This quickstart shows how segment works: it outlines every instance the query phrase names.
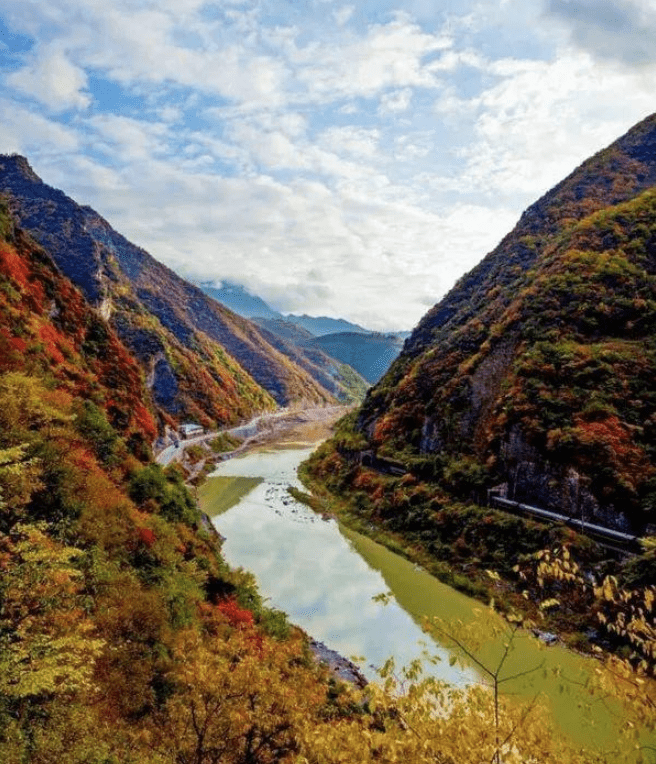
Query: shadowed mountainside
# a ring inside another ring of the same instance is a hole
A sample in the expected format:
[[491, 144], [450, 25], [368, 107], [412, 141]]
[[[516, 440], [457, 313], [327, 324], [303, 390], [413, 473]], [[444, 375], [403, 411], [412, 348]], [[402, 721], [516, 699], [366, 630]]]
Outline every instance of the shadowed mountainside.
[[319, 348], [330, 355], [355, 368], [368, 382], [373, 384], [378, 381], [396, 358], [401, 350], [402, 341], [393, 335], [373, 333], [365, 334], [350, 332], [323, 335], [308, 341], [309, 346]]
[[[21, 224], [50, 253], [61, 270], [81, 289], [85, 296], [111, 324], [142, 364], [158, 404], [173, 415], [183, 415], [202, 420], [224, 421], [231, 416], [229, 412], [206, 412], [200, 404], [190, 405], [188, 401], [198, 395], [195, 387], [225, 386], [223, 368], [229, 368], [228, 376], [237, 375], [234, 385], [242, 388], [247, 409], [246, 379], [250, 376], [280, 404], [302, 401], [317, 404], [333, 401], [332, 395], [268, 342], [255, 325], [224, 308], [116, 232], [107, 222], [90, 208], [79, 205], [63, 193], [43, 183], [22, 156], [0, 157], [0, 190], [12, 196], [12, 210]], [[271, 407], [272, 401], [261, 392], [252, 403], [256, 407]], [[200, 379], [193, 380], [198, 370]]]

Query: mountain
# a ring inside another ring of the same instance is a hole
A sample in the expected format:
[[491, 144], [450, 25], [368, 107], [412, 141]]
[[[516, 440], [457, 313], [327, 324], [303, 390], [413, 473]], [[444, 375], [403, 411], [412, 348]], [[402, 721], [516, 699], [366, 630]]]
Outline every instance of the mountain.
[[[75, 283], [140, 361], [158, 406], [172, 416], [194, 418], [206, 424], [231, 421], [255, 410], [273, 406], [273, 399], [279, 404], [304, 401], [317, 404], [333, 401], [332, 395], [266, 340], [256, 326], [223, 307], [150, 256], [146, 251], [130, 243], [89, 207], [80, 206], [62, 192], [52, 188], [41, 181], [22, 156], [2, 156], [0, 160], [0, 191], [10, 195], [12, 212], [23, 227], [47, 250], [63, 273]], [[241, 402], [237, 411], [221, 404], [225, 391]], [[253, 387], [252, 379], [262, 388]]]
[[347, 332], [370, 333], [367, 329], [344, 319], [338, 319], [322, 316], [297, 315], [291, 314], [284, 315], [273, 309], [261, 297], [251, 294], [244, 286], [226, 281], [219, 287], [207, 282], [202, 282], [198, 285], [207, 294], [242, 317], [253, 319], [282, 320], [300, 327], [314, 336], [338, 332]]
[[315, 336], [322, 336], [327, 334], [342, 333], [353, 333], [368, 334], [372, 333], [371, 331], [344, 319], [338, 319], [322, 316], [309, 316], [305, 314], [300, 315], [289, 314], [285, 316], [285, 320], [305, 329]]
[[[372, 381], [376, 381], [388, 367], [398, 352], [390, 353], [385, 349], [373, 359], [378, 371], [372, 375], [369, 368], [372, 364], [361, 355], [360, 346], [367, 345], [367, 353], [371, 354], [368, 344], [356, 341], [356, 347], [348, 350], [344, 341], [335, 344], [339, 351], [336, 355], [324, 350], [330, 346], [330, 342], [313, 342], [314, 338], [329, 329], [353, 329], [352, 337], [361, 332], [363, 336], [378, 336], [373, 333], [345, 320], [322, 317], [283, 315], [271, 309], [269, 305], [260, 298], [247, 292], [243, 286], [224, 281], [220, 288], [207, 283], [199, 284], [206, 294], [237, 313], [250, 319], [261, 328], [263, 335], [270, 344], [304, 370], [323, 387], [339, 400], [346, 403], [360, 402]], [[348, 358], [357, 360], [357, 365], [351, 364]], [[380, 345], [376, 339], [370, 345]]]
[[276, 335], [295, 348], [297, 353], [326, 369], [328, 373], [334, 376], [336, 370], [341, 375], [345, 364], [350, 369], [347, 387], [358, 376], [363, 384], [358, 386], [357, 394], [364, 390], [381, 378], [398, 355], [403, 345], [402, 333], [382, 334], [368, 331], [358, 332], [340, 332], [316, 336], [299, 324], [286, 319], [252, 319], [261, 327]]
[[[33, 238], [18, 226], [5, 199], [0, 207], [0, 759], [5, 764], [105, 762], [242, 761], [269, 762], [313, 757], [314, 735], [334, 734], [337, 722], [331, 713], [337, 691], [327, 672], [312, 661], [306, 636], [288, 623], [284, 613], [266, 607], [249, 573], [231, 570], [221, 555], [220, 538], [200, 511], [177, 466], [163, 469], [151, 461], [149, 444], [155, 436], [157, 408], [138, 363], [109, 324]], [[240, 396], [259, 395], [262, 405], [271, 399], [239, 369]], [[352, 736], [357, 714], [340, 710], [345, 741]], [[233, 406], [228, 376], [222, 405]], [[198, 385], [206, 386], [203, 369], [197, 367]], [[349, 689], [337, 689], [341, 698], [351, 697]], [[344, 708], [358, 708], [356, 697]]]
[[219, 287], [209, 282], [202, 282], [197, 285], [208, 295], [239, 315], [249, 319], [258, 317], [270, 319], [282, 319], [282, 314], [274, 310], [261, 298], [248, 292], [243, 286], [225, 280]]
[[244, 287], [225, 281], [220, 288], [207, 283], [198, 284], [204, 293], [240, 315], [248, 318], [261, 329], [262, 335], [269, 344], [306, 372], [323, 388], [338, 400], [345, 403], [361, 402], [369, 385], [353, 368], [348, 367], [345, 363], [322, 352], [320, 348], [306, 347], [307, 340], [313, 339], [314, 335], [296, 324], [287, 320], [279, 313], [273, 310], [261, 298], [246, 291]]
[[[21, 375], [48, 380], [51, 387], [56, 386], [61, 400], [86, 399], [88, 409], [100, 412], [138, 455], [145, 454], [156, 435], [156, 406], [147, 389], [140, 366], [115, 333], [88, 303], [80, 291], [62, 274], [46, 251], [15, 224], [6, 201], [0, 201], [0, 374], [5, 382]], [[21, 408], [27, 405], [16, 392], [14, 405]], [[5, 422], [4, 436], [11, 435]]]
[[583, 164], [523, 213], [516, 227], [421, 320], [386, 376], [370, 391], [356, 418], [350, 437], [360, 452], [395, 460], [457, 497], [485, 501], [489, 490], [526, 503], [601, 524], [640, 533], [656, 521], [656, 165], [656, 118], [654, 114]]
[[312, 344], [315, 338], [307, 332], [294, 324], [278, 319], [252, 319], [261, 329], [263, 335], [271, 345], [287, 356], [296, 364], [303, 369], [336, 398], [343, 403], [349, 404], [362, 402], [370, 384], [353, 366], [335, 356], [330, 355]]
[[375, 383], [381, 378], [398, 355], [403, 344], [401, 340], [394, 335], [367, 333], [342, 332], [320, 336], [308, 341], [308, 345], [321, 349], [329, 355], [350, 365], [370, 383]]

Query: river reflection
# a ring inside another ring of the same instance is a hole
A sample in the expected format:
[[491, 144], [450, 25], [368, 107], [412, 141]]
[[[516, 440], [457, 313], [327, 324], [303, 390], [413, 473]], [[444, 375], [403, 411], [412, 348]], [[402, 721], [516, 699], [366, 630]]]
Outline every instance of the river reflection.
[[[255, 573], [262, 594], [270, 599], [270, 604], [286, 612], [292, 621], [331, 648], [348, 657], [358, 656], [357, 663], [369, 678], [375, 677], [375, 669], [392, 656], [400, 667], [421, 656], [426, 637], [411, 616], [394, 601], [384, 605], [373, 600], [373, 596], [387, 591], [389, 587], [380, 572], [372, 568], [354, 549], [353, 541], [345, 537], [334, 520], [324, 520], [288, 495], [288, 485], [300, 486], [295, 473], [297, 465], [311, 453], [311, 449], [288, 451], [262, 452], [222, 463], [213, 475], [225, 477], [261, 477], [265, 480], [255, 487], [236, 505], [213, 519], [215, 527], [226, 539], [223, 548], [224, 557], [232, 566], [241, 566]], [[431, 643], [431, 653], [445, 657], [430, 672], [451, 683], [462, 684], [473, 679], [475, 674], [449, 665], [447, 652]], [[210, 477], [201, 494], [204, 511], [213, 516], [213, 502], [220, 505], [220, 495], [215, 494]]]
[[[312, 452], [311, 448], [254, 453], [222, 463], [214, 474], [201, 488], [201, 505], [224, 537], [223, 554], [232, 566], [242, 566], [256, 575], [261, 593], [311, 635], [345, 656], [362, 656], [356, 661], [368, 678], [375, 678], [375, 668], [392, 656], [399, 667], [422, 655], [422, 643], [429, 642], [430, 652], [443, 658], [429, 669], [431, 674], [459, 686], [479, 679], [474, 672], [449, 666], [449, 653], [424, 635], [419, 625], [422, 617], [435, 615], [449, 622], [472, 622], [480, 612], [490, 623], [490, 635], [476, 656], [486, 665], [495, 667], [504, 650], [504, 639], [491, 637], [492, 625], [500, 619], [494, 612], [440, 582], [401, 557], [369, 539], [340, 526], [333, 520], [326, 521], [288, 495], [288, 485], [300, 487], [295, 468]], [[519, 677], [503, 684], [503, 694], [528, 701], [538, 694], [547, 700], [559, 728], [580, 745], [609, 748], [617, 737], [617, 710], [604, 707], [602, 699], [591, 699], [583, 687], [594, 663], [559, 646], [545, 648], [525, 634], [519, 636], [504, 666], [504, 677]], [[375, 595], [390, 591], [395, 595], [388, 605], [373, 601]]]

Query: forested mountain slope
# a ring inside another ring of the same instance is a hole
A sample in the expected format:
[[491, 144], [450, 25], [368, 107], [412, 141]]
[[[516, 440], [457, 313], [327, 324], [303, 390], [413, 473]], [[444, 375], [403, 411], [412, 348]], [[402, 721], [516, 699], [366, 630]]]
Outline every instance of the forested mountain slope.
[[342, 332], [322, 335], [308, 341], [308, 346], [320, 349], [354, 368], [371, 384], [377, 382], [387, 370], [398, 355], [402, 346], [402, 341], [396, 336], [391, 334], [373, 333]]
[[[302, 326], [300, 322], [307, 320], [311, 326], [321, 329], [327, 326], [348, 326], [357, 331], [361, 328], [342, 320], [322, 317], [312, 318], [305, 316], [285, 316], [272, 308], [259, 297], [251, 294], [241, 285], [225, 282], [219, 287], [206, 283], [198, 284], [205, 293], [239, 315], [251, 320], [260, 328], [265, 339], [274, 347], [306, 371], [323, 387], [342, 402], [352, 403], [361, 402], [370, 384], [357, 371], [339, 356], [331, 356], [311, 343], [316, 334]], [[361, 329], [363, 333], [368, 334], [367, 330]]]
[[[265, 608], [248, 573], [230, 571], [221, 556], [218, 535], [211, 533], [176, 468], [165, 471], [151, 462], [149, 445], [156, 433], [156, 407], [145, 384], [141, 368], [106, 322], [59, 270], [45, 250], [15, 225], [4, 201], [0, 205], [0, 760], [5, 764], [73, 764], [111, 762], [161, 764], [185, 761], [268, 762], [292, 759], [308, 729], [320, 729], [325, 714], [337, 709], [324, 673], [310, 661], [302, 634], [290, 629], [283, 614]], [[221, 405], [248, 410], [248, 402], [236, 400], [227, 389]], [[245, 390], [267, 402], [265, 394], [244, 376]], [[196, 724], [202, 707], [202, 733]]]
[[656, 204], [656, 114], [589, 160], [525, 212], [514, 231], [421, 320], [392, 369], [369, 394], [358, 415], [356, 431], [366, 439], [361, 448], [404, 461], [459, 495], [485, 500], [487, 490], [496, 487], [502, 495], [600, 523], [641, 532], [656, 519], [656, 429]]
[[[87, 299], [98, 308], [142, 363], [159, 405], [174, 415], [183, 414], [202, 420], [225, 421], [231, 418], [231, 412], [204, 412], [202, 406], [195, 408], [187, 403], [194, 389], [224, 385], [223, 377], [237, 374], [240, 365], [247, 373], [234, 383], [242, 388], [240, 395], [248, 409], [273, 405], [263, 392], [249, 403], [246, 388], [249, 375], [280, 404], [301, 401], [319, 403], [333, 401], [332, 396], [301, 369], [267, 342], [255, 325], [224, 308], [113, 230], [109, 224], [89, 207], [82, 207], [61, 192], [43, 183], [22, 156], [2, 156], [0, 160], [0, 189], [12, 195], [12, 210], [20, 222], [49, 252], [59, 267], [82, 291]], [[195, 367], [201, 371], [199, 381], [194, 382]], [[231, 368], [227, 375], [220, 368]]]
[[[338, 400], [345, 403], [361, 403], [369, 387], [369, 383], [352, 365], [336, 356], [329, 355], [320, 347], [314, 346], [311, 341], [307, 342], [297, 339], [303, 330], [286, 321], [269, 319], [252, 319], [260, 328], [263, 335], [272, 346], [278, 349], [306, 371]], [[294, 331], [294, 336], [287, 330], [290, 326]]]

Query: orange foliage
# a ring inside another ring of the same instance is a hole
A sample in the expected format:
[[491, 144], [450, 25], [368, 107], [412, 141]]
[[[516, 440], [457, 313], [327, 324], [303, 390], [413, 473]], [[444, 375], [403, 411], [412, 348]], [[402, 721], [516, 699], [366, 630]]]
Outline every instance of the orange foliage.
[[133, 408], [133, 416], [136, 428], [144, 434], [147, 439], [151, 441], [154, 440], [157, 434], [157, 429], [152, 415], [148, 409], [139, 401], [136, 401]]
[[152, 529], [151, 528], [138, 528], [138, 537], [140, 541], [144, 543], [145, 546], [149, 548], [152, 547], [156, 540], [156, 536]]
[[390, 415], [380, 417], [376, 423], [372, 440], [375, 443], [383, 443], [394, 433], [395, 427], [395, 423]]
[[88, 449], [81, 447], [71, 447], [68, 457], [71, 463], [75, 466], [76, 470], [84, 475], [86, 475], [92, 471], [99, 472], [99, 470], [94, 456], [90, 453]]
[[579, 443], [592, 448], [603, 453], [615, 469], [624, 476], [629, 478], [634, 485], [638, 484], [654, 472], [654, 467], [649, 462], [646, 455], [642, 449], [635, 445], [632, 435], [617, 416], [610, 416], [601, 421], [586, 421], [577, 416], [574, 432]]
[[362, 489], [366, 490], [371, 488], [377, 482], [375, 473], [367, 471], [363, 468], [361, 468], [353, 480], [353, 487], [357, 489]]

